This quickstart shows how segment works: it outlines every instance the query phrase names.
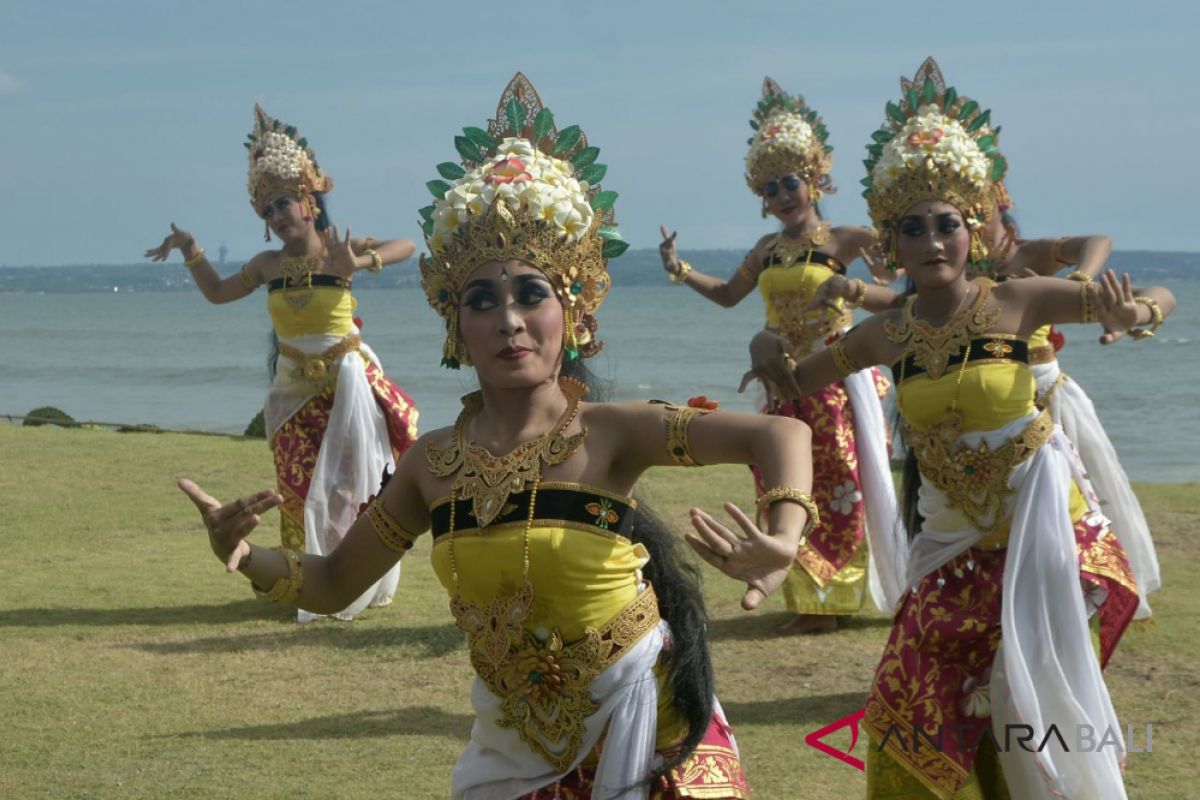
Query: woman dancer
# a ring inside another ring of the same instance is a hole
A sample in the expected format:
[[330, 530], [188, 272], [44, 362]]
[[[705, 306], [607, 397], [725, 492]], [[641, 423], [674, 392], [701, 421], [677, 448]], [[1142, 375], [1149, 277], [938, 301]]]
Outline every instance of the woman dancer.
[[[162, 262], [177, 248], [197, 285], [211, 303], [227, 303], [247, 296], [264, 283], [269, 287], [267, 306], [278, 342], [278, 363], [263, 410], [281, 497], [281, 539], [283, 546], [298, 552], [329, 554], [355, 520], [359, 505], [378, 490], [380, 478], [416, 439], [418, 413], [409, 396], [385, 376], [377, 357], [363, 342], [354, 319], [356, 301], [350, 292], [352, 277], [360, 268], [373, 272], [410, 256], [415, 248], [409, 240], [356, 239], [329, 224], [323, 196], [333, 188], [333, 180], [320, 169], [306, 139], [256, 106], [254, 131], [249, 135], [249, 193], [252, 207], [265, 221], [268, 242], [272, 231], [283, 243], [282, 249], [259, 252], [235, 275], [222, 279], [191, 235], [174, 226], [160, 247], [146, 251], [146, 256]], [[400, 579], [398, 566], [332, 614], [349, 620], [366, 607], [388, 605]], [[301, 610], [300, 622], [316, 618]]]
[[751, 609], [782, 583], [808, 528], [816, 523], [806, 425], [782, 418], [708, 412], [683, 405], [585, 403], [579, 359], [598, 352], [596, 313], [610, 286], [606, 260], [624, 251], [612, 209], [616, 194], [597, 185], [607, 171], [577, 125], [558, 129], [530, 83], [519, 73], [502, 94], [495, 119], [455, 139], [463, 163], [437, 166], [448, 182], [430, 182], [435, 202], [421, 211], [430, 254], [420, 262], [428, 301], [448, 322], [443, 363], [474, 366], [481, 390], [464, 398], [464, 409], [455, 425], [424, 436], [336, 550], [325, 557], [252, 547], [243, 538], [278, 497], [268, 490], [222, 507], [189, 482], [181, 483], [203, 513], [215, 554], [272, 598], [318, 611], [338, 607], [396, 563], [421, 532], [433, 528], [433, 566], [451, 598], [451, 612], [464, 632], [477, 677], [471, 697], [478, 717], [453, 777], [454, 798], [743, 798], [749, 796], [731, 733], [713, 696], [703, 606], [694, 571], [682, 561], [665, 529], [629, 496], [640, 474], [651, 466], [757, 462], [771, 489], [759, 499], [765, 530], [730, 504], [728, 509], [746, 535], [738, 536], [704, 512], [693, 508], [690, 542], [715, 567], [748, 584], [742, 605]]
[[[864, 370], [800, 400], [782, 400], [772, 378], [786, 382], [789, 364], [838, 340], [853, 322], [850, 309], [861, 304], [867, 287], [860, 279], [850, 282], [860, 294], [832, 309], [804, 310], [822, 283], [846, 272], [846, 265], [875, 243], [874, 231], [856, 226], [834, 226], [822, 219], [816, 201], [833, 190], [830, 177], [832, 147], [826, 144], [828, 133], [819, 115], [799, 96], [789, 96], [770, 78], [764, 79], [763, 94], [750, 124], [755, 131], [746, 160], [746, 180], [751, 190], [762, 198], [762, 216], [773, 215], [783, 226], [782, 232], [762, 237], [728, 281], [703, 274], [676, 256], [676, 235], [664, 228], [660, 252], [664, 267], [674, 284], [685, 284], [722, 307], [733, 307], [757, 287], [763, 295], [772, 345], [754, 356], [769, 394], [765, 413], [804, 420], [814, 431], [814, 495], [824, 512], [821, 523], [798, 554], [797, 563], [783, 589], [787, 607], [795, 616], [776, 631], [783, 635], [835, 630], [838, 616], [860, 611], [868, 582], [868, 552], [864, 532], [867, 525], [890, 525], [897, 510], [888, 462], [887, 437], [880, 400], [889, 388], [885, 378], [875, 370]], [[883, 602], [873, 579], [869, 581], [877, 603]]]
[[[1121, 745], [1082, 750], [1061, 740], [1088, 725], [1095, 731], [1120, 730], [1100, 671], [1138, 606], [1137, 587], [1123, 550], [1095, 502], [1080, 465], [1049, 413], [1036, 407], [1036, 383], [1029, 366], [1029, 336], [1043, 325], [1100, 321], [1106, 343], [1147, 325], [1156, 329], [1175, 304], [1170, 292], [1156, 287], [1137, 291], [1110, 272], [1100, 282], [1080, 283], [1037, 277], [997, 284], [985, 277], [969, 280], [966, 265], [988, 257], [980, 232], [996, 205], [996, 183], [1005, 175], [987, 110], [945, 85], [927, 63], [906, 87], [901, 103], [887, 103], [887, 124], [873, 135], [866, 198], [886, 249], [917, 287], [902, 308], [877, 314], [821, 354], [803, 360], [795, 371], [801, 391], [811, 392], [866, 364], [891, 364], [910, 457], [903, 500], [911, 546], [901, 530], [872, 531], [872, 548], [888, 595], [897, 605], [893, 628], [873, 683], [864, 721], [872, 742], [867, 765], [870, 797], [1123, 797]], [[1089, 616], [1100, 633], [1099, 660], [1091, 647]], [[1012, 742], [1027, 730], [1034, 740], [1027, 749]], [[938, 743], [914, 746], [917, 731]]]

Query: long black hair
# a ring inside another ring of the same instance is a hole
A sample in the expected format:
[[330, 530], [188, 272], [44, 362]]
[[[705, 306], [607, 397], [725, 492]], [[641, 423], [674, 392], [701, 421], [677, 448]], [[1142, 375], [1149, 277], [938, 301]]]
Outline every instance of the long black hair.
[[[660, 766], [649, 779], [656, 780], [684, 761], [695, 749], [706, 733], [713, 713], [714, 678], [707, 638], [707, 614], [701, 589], [701, 574], [694, 562], [685, 556], [680, 541], [657, 514], [639, 499], [631, 541], [644, 545], [651, 559], [643, 569], [643, 575], [654, 587], [661, 617], [667, 621], [671, 630], [670, 641], [664, 649], [664, 662], [667, 668], [666, 683], [672, 706], [687, 725], [687, 734], [673, 757]], [[562, 375], [583, 382], [596, 399], [603, 399], [606, 389], [580, 359], [563, 365]]]
[[[901, 475], [900, 507], [901, 517], [910, 540], [918, 534], [924, 521], [918, 510], [918, 502], [921, 477], [915, 453], [901, 440], [901, 445], [904, 453]], [[903, 430], [904, 421], [900, 413], [899, 393], [901, 388], [898, 384], [895, 388], [897, 400], [892, 430]], [[906, 298], [916, 293], [916, 285], [911, 277], [906, 277], [904, 290], [902, 296]]]

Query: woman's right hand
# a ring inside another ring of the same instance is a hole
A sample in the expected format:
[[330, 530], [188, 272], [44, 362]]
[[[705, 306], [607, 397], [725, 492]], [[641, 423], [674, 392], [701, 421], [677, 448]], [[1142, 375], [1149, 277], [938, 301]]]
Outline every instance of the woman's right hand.
[[660, 226], [660, 230], [663, 240], [659, 246], [660, 255], [664, 269], [669, 275], [676, 275], [679, 271], [679, 262], [675, 242], [677, 232], [670, 231], [664, 226]]
[[205, 492], [191, 480], [181, 479], [178, 483], [179, 488], [190, 498], [200, 512], [208, 533], [210, 545], [217, 558], [225, 563], [227, 571], [231, 573], [236, 571], [241, 561], [250, 551], [250, 544], [244, 540], [260, 522], [262, 513], [281, 504], [283, 499], [275, 490], [266, 490], [223, 505]]
[[768, 405], [774, 407], [779, 401], [798, 398], [802, 394], [794, 374], [795, 362], [788, 354], [786, 348], [787, 342], [783, 337], [764, 329], [754, 336], [750, 344], [751, 369], [743, 376], [738, 393], [744, 392], [751, 381], [757, 379], [762, 381], [768, 396]]
[[159, 247], [146, 250], [144, 256], [155, 262], [161, 262], [167, 259], [173, 249], [182, 249], [195, 240], [188, 232], [178, 229], [173, 221], [170, 226], [172, 232], [163, 241]]
[[855, 288], [853, 282], [842, 275], [834, 275], [821, 283], [810, 302], [806, 306], [804, 311], [825, 310], [840, 313], [844, 308], [838, 305], [838, 300], [847, 301], [855, 294]]

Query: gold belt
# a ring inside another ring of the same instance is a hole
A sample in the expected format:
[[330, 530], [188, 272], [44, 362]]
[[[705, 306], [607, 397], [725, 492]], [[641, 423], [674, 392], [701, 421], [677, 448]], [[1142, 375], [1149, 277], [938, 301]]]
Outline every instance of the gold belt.
[[279, 353], [300, 365], [290, 373], [296, 378], [305, 382], [316, 388], [321, 388], [336, 375], [336, 365], [345, 354], [358, 351], [361, 345], [361, 336], [352, 333], [320, 354], [307, 354], [296, 348], [280, 342], [278, 346]]
[[976, 448], [958, 443], [962, 428], [962, 412], [952, 411], [949, 418], [928, 432], [921, 432], [905, 425], [905, 438], [916, 456], [922, 477], [947, 495], [949, 508], [960, 508], [971, 524], [981, 531], [987, 531], [1000, 522], [1005, 500], [1014, 492], [1009, 483], [1013, 470], [1047, 442], [1053, 431], [1053, 422], [1049, 409], [1043, 409], [1022, 432], [994, 450], [982, 441]]
[[582, 744], [585, 720], [599, 708], [587, 688], [602, 671], [625, 655], [633, 646], [658, 625], [660, 617], [656, 596], [651, 585], [599, 630], [588, 627], [582, 639], [564, 646], [557, 629], [544, 641], [523, 628], [532, 608], [533, 587], [528, 582], [515, 594], [497, 598], [485, 607], [454, 597], [450, 606], [459, 627], [465, 631], [472, 665], [487, 687], [501, 700], [499, 727], [515, 729], [522, 740], [557, 770], [566, 771], [574, 761]]
[[1056, 352], [1051, 344], [1037, 347], [1030, 348], [1028, 352], [1029, 364], [1044, 364], [1052, 362], [1056, 360]]

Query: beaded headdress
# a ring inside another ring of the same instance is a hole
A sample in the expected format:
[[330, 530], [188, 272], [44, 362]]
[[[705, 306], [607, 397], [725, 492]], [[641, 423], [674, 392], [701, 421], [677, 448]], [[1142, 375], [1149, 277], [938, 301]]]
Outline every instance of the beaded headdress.
[[937, 62], [927, 57], [911, 81], [901, 77], [902, 100], [886, 103], [886, 122], [872, 135], [873, 143], [868, 145], [867, 176], [861, 181], [873, 223], [880, 232], [885, 252], [894, 253], [896, 232], [895, 227], [900, 217], [916, 203], [927, 200], [947, 201], [959, 209], [971, 231], [971, 260], [978, 263], [988, 255], [979, 235], [997, 200], [997, 187], [1004, 177], [1008, 164], [998, 149], [999, 127], [991, 128], [991, 111], [982, 109], [976, 101], [959, 94], [954, 87], [947, 87]]
[[763, 82], [762, 94], [749, 125], [757, 133], [747, 141], [750, 147], [746, 157], [746, 182], [755, 194], [762, 195], [764, 183], [782, 175], [795, 174], [803, 178], [809, 186], [814, 200], [835, 191], [829, 175], [832, 165], [832, 146], [827, 145], [828, 131], [818, 113], [808, 106], [801, 95], [790, 96], [769, 76]]
[[457, 334], [460, 296], [469, 276], [478, 266], [491, 261], [523, 260], [541, 270], [552, 283], [564, 308], [566, 360], [590, 356], [602, 349], [594, 336], [597, 326], [595, 315], [610, 287], [606, 260], [621, 255], [628, 247], [616, 227], [613, 206], [618, 194], [599, 187], [608, 167], [597, 162], [599, 148], [590, 145], [578, 125], [557, 129], [553, 116], [524, 74], [517, 73], [500, 96], [495, 118], [488, 121], [487, 128], [468, 127], [453, 141], [462, 161], [441, 163], [436, 168], [443, 179], [426, 183], [435, 201], [419, 211], [429, 253], [420, 259], [422, 282], [430, 305], [446, 320], [447, 332], [442, 364], [454, 368], [469, 361]]
[[293, 195], [299, 199], [307, 214], [315, 219], [318, 210], [311, 194], [331, 191], [335, 182], [321, 170], [311, 149], [295, 128], [269, 116], [257, 103], [254, 110], [255, 124], [244, 145], [248, 149], [249, 161], [248, 188], [251, 203], [256, 214], [261, 214], [267, 203], [274, 198], [284, 194]]

